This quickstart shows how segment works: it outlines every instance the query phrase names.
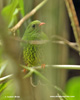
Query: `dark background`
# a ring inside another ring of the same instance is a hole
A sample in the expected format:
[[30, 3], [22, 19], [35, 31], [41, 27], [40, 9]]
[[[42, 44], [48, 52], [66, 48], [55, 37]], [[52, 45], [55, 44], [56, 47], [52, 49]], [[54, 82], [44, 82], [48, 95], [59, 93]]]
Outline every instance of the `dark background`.
[[[69, 54], [70, 52], [69, 56], [72, 60], [73, 58], [74, 64], [78, 64], [76, 65], [80, 64], [80, 57], [78, 53], [79, 52], [77, 52], [74, 50], [70, 48], [69, 49]], [[80, 24], [80, 0], [73, 0], [73, 1], [75, 8], [78, 18]], [[68, 79], [74, 76], [80, 76], [80, 70], [69, 70], [68, 75]], [[70, 36], [70, 40], [71, 42], [75, 42], [75, 40], [73, 32], [71, 25], [70, 19], [69, 21], [70, 25], [69, 23], [70, 27], [69, 25], [70, 29], [70, 34], [71, 32]], [[71, 61], [70, 64], [73, 64]]]

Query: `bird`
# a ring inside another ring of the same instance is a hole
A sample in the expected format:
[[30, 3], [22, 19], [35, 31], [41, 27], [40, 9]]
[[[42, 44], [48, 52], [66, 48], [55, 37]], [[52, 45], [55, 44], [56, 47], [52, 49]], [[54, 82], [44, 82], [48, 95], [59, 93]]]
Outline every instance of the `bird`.
[[[44, 55], [44, 51], [45, 53], [44, 46], [45, 48], [44, 44], [37, 44], [37, 42], [35, 44], [25, 43], [22, 44], [23, 48], [23, 58], [24, 64], [30, 66], [30, 67], [35, 66], [42, 65], [40, 66], [44, 68], [45, 66], [44, 57], [43, 58]], [[27, 27], [22, 38], [22, 40], [27, 41], [25, 40], [30, 41], [35, 41], [39, 40], [38, 41], [44, 40], [48, 40], [48, 36], [43, 32], [42, 27], [45, 23], [38, 20], [35, 20], [31, 22]]]

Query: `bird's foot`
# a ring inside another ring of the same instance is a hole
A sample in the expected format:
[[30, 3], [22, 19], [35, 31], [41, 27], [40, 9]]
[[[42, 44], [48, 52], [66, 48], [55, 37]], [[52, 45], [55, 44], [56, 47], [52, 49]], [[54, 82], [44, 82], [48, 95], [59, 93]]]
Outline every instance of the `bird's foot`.
[[23, 69], [24, 74], [26, 71], [26, 69]]
[[45, 68], [45, 64], [43, 64], [42, 63], [41, 68]]
[[[27, 69], [24, 68], [23, 71], [24, 73], [27, 72]], [[27, 63], [26, 66], [28, 65]]]

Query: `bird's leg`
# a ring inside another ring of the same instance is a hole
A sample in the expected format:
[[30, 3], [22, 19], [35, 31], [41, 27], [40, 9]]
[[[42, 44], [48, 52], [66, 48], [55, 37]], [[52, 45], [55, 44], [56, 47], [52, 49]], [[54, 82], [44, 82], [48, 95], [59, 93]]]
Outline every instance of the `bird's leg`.
[[45, 68], [45, 64], [43, 64], [42, 63], [41, 68]]
[[24, 74], [26, 71], [26, 69], [23, 69]]
[[[24, 68], [23, 71], [24, 73], [28, 71]], [[28, 66], [28, 64], [25, 65]]]

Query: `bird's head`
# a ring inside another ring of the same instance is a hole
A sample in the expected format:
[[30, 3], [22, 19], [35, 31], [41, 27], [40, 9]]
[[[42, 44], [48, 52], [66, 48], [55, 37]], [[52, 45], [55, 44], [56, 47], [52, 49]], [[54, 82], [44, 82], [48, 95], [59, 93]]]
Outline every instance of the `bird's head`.
[[42, 31], [41, 28], [41, 26], [45, 24], [44, 22], [40, 22], [39, 20], [34, 20], [36, 21], [31, 22], [28, 26], [24, 34], [23, 39], [23, 40], [27, 40], [25, 39], [30, 40], [36, 40], [40, 39]]
[[41, 26], [45, 24], [44, 22], [40, 22], [39, 20], [36, 20], [34, 21], [29, 24], [27, 29], [31, 31], [29, 32], [40, 32], [41, 30]]

